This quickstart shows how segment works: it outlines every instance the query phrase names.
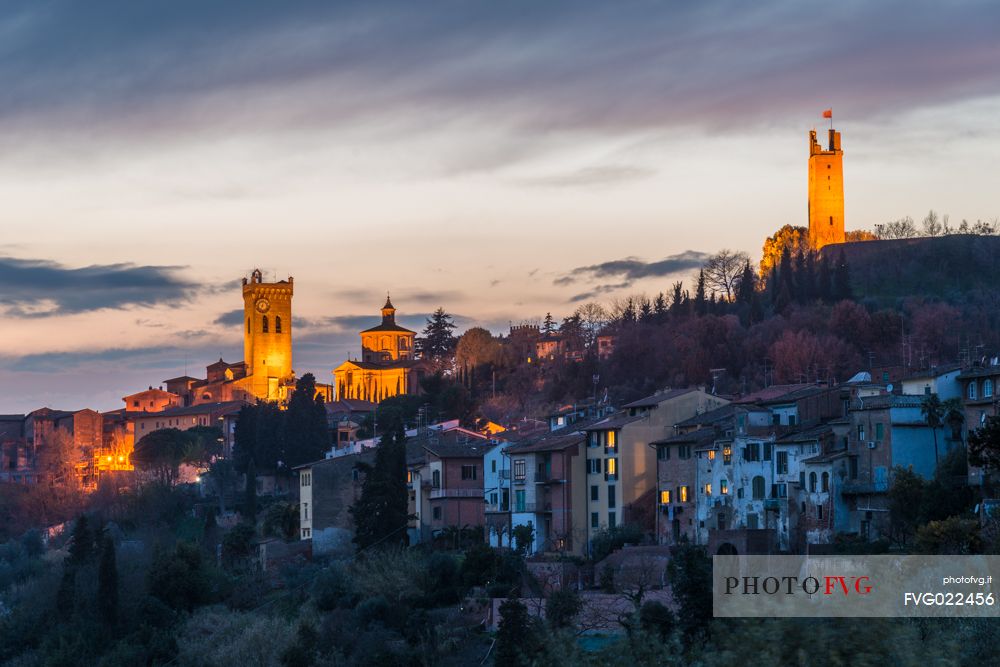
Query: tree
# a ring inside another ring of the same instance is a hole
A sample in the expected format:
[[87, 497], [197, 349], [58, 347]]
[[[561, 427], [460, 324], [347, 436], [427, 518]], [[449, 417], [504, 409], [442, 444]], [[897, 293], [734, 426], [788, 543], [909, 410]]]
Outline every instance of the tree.
[[545, 317], [543, 321], [542, 330], [542, 334], [550, 334], [555, 331], [555, 327], [554, 320], [550, 312], [547, 312]]
[[534, 629], [526, 607], [516, 597], [505, 601], [500, 605], [499, 610], [501, 617], [498, 627], [496, 642], [496, 651], [495, 666], [500, 667], [520, 667], [531, 663], [531, 658], [537, 648], [534, 633]]
[[526, 524], [520, 524], [514, 527], [512, 534], [516, 546], [516, 550], [523, 556], [527, 554], [534, 540], [534, 527], [531, 521]]
[[936, 392], [926, 396], [921, 403], [921, 412], [928, 426], [931, 428], [933, 436], [935, 460], [935, 465], [937, 465], [939, 458], [938, 451], [937, 430], [943, 424], [944, 408]]
[[374, 465], [359, 462], [356, 467], [365, 475], [359, 500], [349, 510], [355, 525], [354, 542], [360, 551], [375, 546], [389, 547], [406, 544], [407, 536], [405, 531], [408, 521], [408, 495], [406, 485], [406, 466], [405, 433], [401, 422], [397, 421], [387, 427], [376, 450]]
[[699, 315], [704, 315], [707, 311], [706, 286], [705, 272], [703, 268], [699, 271], [695, 295], [694, 304], [695, 313]]
[[916, 536], [916, 542], [917, 552], [925, 554], [962, 555], [976, 553], [980, 550], [981, 542], [979, 534], [979, 523], [975, 520], [963, 519], [957, 516], [938, 521], [932, 521], [918, 529]]
[[920, 521], [921, 503], [923, 497], [925, 484], [924, 480], [911, 470], [897, 466], [893, 471], [893, 480], [887, 494], [888, 498], [890, 525], [899, 542], [905, 545], [908, 536], [913, 534]]
[[597, 303], [593, 302], [588, 302], [578, 307], [574, 312], [582, 326], [582, 334], [585, 345], [589, 348], [594, 344], [598, 335], [607, 324], [609, 319], [608, 313], [604, 307]]
[[853, 298], [853, 294], [851, 286], [850, 270], [842, 247], [838, 254], [834, 270], [832, 291], [834, 300], [849, 300]]
[[923, 231], [926, 236], [935, 237], [942, 233], [942, 230], [947, 228], [948, 224], [948, 217], [945, 216], [943, 224], [938, 214], [932, 209], [922, 221]]
[[247, 467], [245, 479], [245, 492], [244, 497], [243, 520], [253, 526], [256, 522], [257, 504], [257, 482], [254, 461], [251, 457]]
[[179, 471], [179, 467], [192, 445], [192, 439], [187, 433], [176, 428], [167, 428], [153, 431], [143, 436], [135, 446], [131, 459], [137, 468], [150, 474], [159, 482], [165, 485], [172, 485], [176, 481]]
[[217, 457], [221, 456], [223, 435], [222, 430], [216, 426], [195, 426], [183, 432], [188, 436], [188, 443], [182, 458], [183, 462], [187, 463], [202, 469], [208, 468]]
[[94, 536], [89, 524], [88, 519], [86, 515], [80, 515], [77, 520], [74, 527], [72, 537], [72, 542], [70, 546], [68, 559], [71, 565], [76, 566], [81, 566], [89, 562], [94, 552]]
[[285, 443], [283, 465], [288, 469], [301, 464], [321, 459], [331, 445], [325, 407], [322, 395], [317, 393], [315, 379], [311, 373], [307, 373], [297, 380], [295, 390], [290, 399], [284, 417], [284, 431], [281, 439]]
[[452, 322], [452, 316], [446, 313], [440, 306], [426, 321], [426, 326], [422, 332], [422, 337], [419, 342], [421, 352], [425, 357], [439, 361], [452, 353], [456, 343], [456, 340], [452, 332], [457, 326]]
[[728, 303], [735, 300], [738, 285], [743, 273], [743, 269], [749, 264], [749, 257], [747, 252], [724, 249], [708, 258], [703, 267], [705, 284], [711, 292], [716, 292], [725, 298]]
[[474, 327], [467, 330], [458, 340], [456, 348], [456, 361], [459, 368], [469, 370], [486, 365], [495, 365], [499, 363], [501, 352], [500, 345], [489, 331], [481, 327]]
[[679, 607], [678, 625], [689, 646], [703, 636], [712, 617], [712, 568], [711, 561], [705, 552], [704, 547], [690, 544], [685, 544], [674, 548], [668, 567], [668, 576], [673, 596]]
[[550, 626], [554, 629], [560, 629], [570, 627], [583, 608], [582, 600], [578, 592], [572, 588], [561, 588], [552, 592], [546, 600], [545, 615]]
[[969, 463], [990, 470], [1000, 469], [1000, 416], [988, 416], [982, 426], [970, 433], [968, 438], [969, 450]]
[[101, 619], [106, 627], [113, 628], [118, 624], [119, 594], [118, 588], [119, 584], [114, 541], [110, 534], [105, 534], [102, 545], [101, 557], [98, 572], [98, 608]]
[[875, 225], [875, 235], [879, 240], [894, 239], [912, 238], [918, 235], [914, 221], [911, 217], [907, 216], [900, 219], [887, 222], [887, 223]]
[[806, 227], [788, 225], [784, 225], [771, 236], [766, 239], [763, 246], [760, 264], [760, 275], [762, 281], [769, 282], [772, 274], [777, 268], [786, 250], [792, 256], [809, 250], [808, 231]]

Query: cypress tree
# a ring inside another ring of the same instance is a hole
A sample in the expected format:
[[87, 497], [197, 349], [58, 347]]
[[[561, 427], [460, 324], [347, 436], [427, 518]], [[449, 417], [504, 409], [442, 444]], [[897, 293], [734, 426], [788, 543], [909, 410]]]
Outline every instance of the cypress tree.
[[94, 537], [91, 531], [88, 520], [86, 515], [80, 515], [76, 522], [72, 536], [72, 543], [69, 550], [69, 561], [74, 566], [83, 565], [89, 561], [94, 551]]
[[244, 521], [252, 525], [256, 523], [257, 500], [256, 479], [254, 460], [251, 458], [247, 464], [244, 509]]
[[355, 525], [354, 541], [360, 550], [373, 546], [386, 546], [405, 545], [407, 538], [405, 530], [408, 520], [408, 495], [406, 485], [406, 468], [405, 431], [397, 414], [388, 425], [376, 450], [374, 466], [361, 463], [357, 466], [365, 475], [360, 498], [349, 510]]
[[704, 271], [702, 268], [699, 273], [694, 302], [695, 313], [699, 315], [705, 315], [707, 308], [707, 302], [705, 290], [705, 284]]
[[297, 380], [295, 391], [289, 401], [288, 408], [284, 415], [284, 430], [285, 454], [284, 463], [290, 467], [321, 459], [330, 445], [326, 412], [321, 394], [317, 394], [314, 375], [307, 373]]
[[114, 541], [111, 536], [106, 534], [103, 541], [98, 573], [98, 608], [102, 621], [109, 627], [116, 627], [118, 620], [119, 601], [118, 578]]

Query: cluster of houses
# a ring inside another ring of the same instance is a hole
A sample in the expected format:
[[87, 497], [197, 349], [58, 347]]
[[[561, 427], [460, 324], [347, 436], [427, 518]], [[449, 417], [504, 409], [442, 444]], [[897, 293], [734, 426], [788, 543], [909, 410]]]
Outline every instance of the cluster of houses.
[[[930, 479], [939, 463], [988, 417], [997, 414], [995, 387], [1000, 378], [1000, 363], [994, 358], [969, 366], [954, 365], [914, 372], [894, 368], [860, 373], [843, 384], [808, 383], [774, 386], [738, 397], [716, 396], [702, 388], [667, 389], [615, 409], [603, 402], [587, 401], [563, 407], [542, 421], [524, 421], [492, 434], [477, 433], [452, 422], [409, 431], [406, 445], [411, 519], [407, 529], [411, 544], [430, 541], [457, 529], [479, 528], [492, 546], [513, 546], [518, 526], [531, 526], [529, 553], [587, 555], [596, 534], [618, 526], [637, 526], [663, 546], [687, 541], [707, 546], [710, 553], [819, 553], [839, 534], [851, 534], [869, 541], [889, 534], [887, 492], [897, 465]], [[350, 449], [334, 448], [328, 458], [299, 467], [301, 535], [318, 555], [351, 549], [352, 525], [347, 509], [358, 498], [364, 478], [356, 463], [373, 460], [375, 441]], [[961, 407], [937, 426], [930, 426], [922, 408], [930, 394]], [[970, 467], [968, 484], [982, 484], [982, 472]]]

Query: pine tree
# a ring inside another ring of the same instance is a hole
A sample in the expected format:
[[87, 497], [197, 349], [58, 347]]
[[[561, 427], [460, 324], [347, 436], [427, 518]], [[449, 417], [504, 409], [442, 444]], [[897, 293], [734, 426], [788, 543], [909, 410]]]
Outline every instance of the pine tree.
[[744, 304], [749, 305], [755, 295], [756, 289], [756, 277], [748, 259], [745, 265], [739, 282], [737, 288], [737, 302]]
[[550, 334], [554, 332], [555, 328], [554, 320], [550, 312], [547, 312], [543, 322], [542, 331], [546, 335]]
[[697, 315], [705, 315], [707, 308], [707, 302], [705, 288], [705, 282], [704, 271], [702, 268], [699, 273], [694, 302], [694, 309]]
[[536, 648], [536, 640], [526, 606], [517, 598], [507, 600], [501, 604], [499, 609], [501, 617], [497, 632], [495, 664], [499, 667], [518, 667], [531, 664], [531, 657]]
[[119, 599], [119, 584], [114, 541], [110, 535], [106, 534], [103, 541], [100, 562], [98, 572], [98, 607], [101, 618], [107, 628], [115, 627], [118, 621]]
[[452, 316], [446, 313], [443, 308], [439, 307], [426, 322], [426, 326], [422, 333], [422, 337], [418, 342], [422, 354], [426, 357], [438, 360], [450, 354], [454, 349], [457, 341], [452, 332], [456, 327], [452, 320]]
[[385, 547], [406, 544], [407, 537], [405, 529], [409, 519], [408, 510], [408, 494], [406, 486], [406, 461], [405, 434], [401, 420], [396, 418], [387, 427], [376, 450], [374, 465], [360, 463], [356, 466], [365, 474], [360, 498], [349, 510], [355, 525], [354, 541], [360, 551], [373, 546]]
[[330, 446], [326, 413], [321, 394], [316, 394], [315, 377], [308, 372], [297, 380], [295, 391], [289, 401], [288, 408], [284, 414], [284, 432], [282, 438], [285, 444], [285, 463], [289, 468], [312, 461], [322, 459], [326, 451]]

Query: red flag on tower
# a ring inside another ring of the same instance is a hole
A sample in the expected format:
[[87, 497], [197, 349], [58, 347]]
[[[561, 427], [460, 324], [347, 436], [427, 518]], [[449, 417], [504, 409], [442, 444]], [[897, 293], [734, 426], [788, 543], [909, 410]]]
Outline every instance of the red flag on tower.
[[832, 108], [830, 109], [824, 110], [822, 113], [822, 117], [826, 119], [832, 119]]

